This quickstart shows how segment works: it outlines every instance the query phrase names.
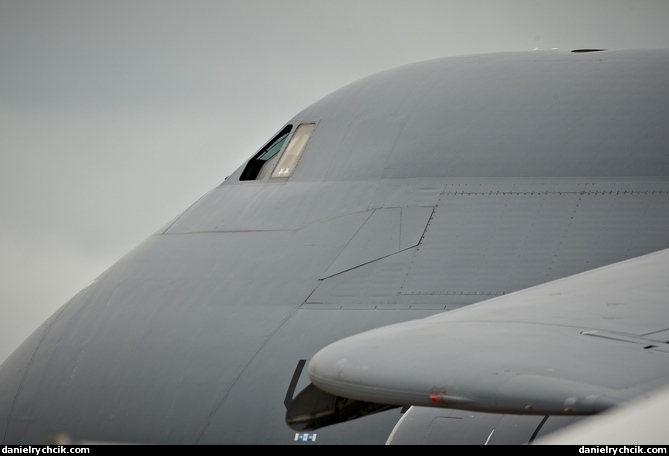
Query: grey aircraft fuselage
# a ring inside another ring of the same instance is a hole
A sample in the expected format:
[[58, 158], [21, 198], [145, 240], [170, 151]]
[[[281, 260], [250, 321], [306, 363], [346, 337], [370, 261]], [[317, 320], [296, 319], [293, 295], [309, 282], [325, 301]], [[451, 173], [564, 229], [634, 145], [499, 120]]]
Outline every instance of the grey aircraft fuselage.
[[[7, 444], [42, 444], [62, 432], [77, 441], [171, 444], [384, 444], [404, 413], [400, 407], [301, 435], [285, 424], [286, 407], [309, 382], [305, 365], [318, 350], [343, 338], [378, 327], [426, 317], [669, 247], [669, 49], [587, 52], [525, 52], [462, 56], [409, 64], [352, 83], [309, 106], [287, 122], [272, 139], [234, 173], [117, 262], [52, 315], [0, 367], [0, 442]], [[481, 443], [479, 429], [505, 443], [522, 443], [570, 423], [571, 417], [480, 415], [454, 410], [462, 443]]]

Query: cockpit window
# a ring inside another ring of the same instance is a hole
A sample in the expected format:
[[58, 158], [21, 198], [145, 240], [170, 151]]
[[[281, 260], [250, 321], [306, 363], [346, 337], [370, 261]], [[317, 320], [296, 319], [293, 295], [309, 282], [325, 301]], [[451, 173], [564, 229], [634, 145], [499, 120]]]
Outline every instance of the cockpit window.
[[259, 152], [249, 161], [246, 167], [240, 176], [240, 180], [259, 180], [264, 178], [270, 171], [292, 129], [292, 125], [288, 125], [277, 135]]
[[310, 137], [315, 127], [315, 123], [308, 123], [299, 125], [289, 142], [271, 176], [272, 178], [281, 177], [287, 177], [291, 176]]

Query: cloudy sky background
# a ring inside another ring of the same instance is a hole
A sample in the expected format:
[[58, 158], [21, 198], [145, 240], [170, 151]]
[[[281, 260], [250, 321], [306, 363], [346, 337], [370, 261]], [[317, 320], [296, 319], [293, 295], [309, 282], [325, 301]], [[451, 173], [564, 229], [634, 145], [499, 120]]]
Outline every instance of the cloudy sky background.
[[297, 112], [345, 84], [381, 70], [421, 60], [473, 53], [588, 48], [669, 48], [669, 0], [357, 0], [108, 0], [0, 0], [0, 362], [4, 360], [38, 325], [108, 267], [234, 171]]

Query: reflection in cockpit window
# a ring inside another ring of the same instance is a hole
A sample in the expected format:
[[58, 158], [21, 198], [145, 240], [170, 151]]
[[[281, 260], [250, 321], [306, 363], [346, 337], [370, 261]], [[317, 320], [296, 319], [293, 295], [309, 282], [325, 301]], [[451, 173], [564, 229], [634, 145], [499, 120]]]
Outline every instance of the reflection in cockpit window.
[[305, 148], [311, 134], [316, 126], [313, 123], [299, 125], [288, 144], [272, 174], [272, 178], [281, 177], [287, 177], [291, 176], [300, 157]]
[[259, 152], [248, 162], [246, 167], [240, 176], [240, 180], [259, 180], [264, 178], [270, 171], [274, 163], [278, 157], [278, 155], [290, 133], [293, 125], [288, 125], [276, 136]]

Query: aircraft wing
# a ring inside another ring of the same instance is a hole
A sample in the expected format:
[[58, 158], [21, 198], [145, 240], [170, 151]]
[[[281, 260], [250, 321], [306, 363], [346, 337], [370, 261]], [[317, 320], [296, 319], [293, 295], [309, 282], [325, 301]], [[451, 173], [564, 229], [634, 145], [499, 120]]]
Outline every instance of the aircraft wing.
[[[591, 415], [641, 397], [667, 384], [669, 377], [669, 250], [664, 250], [537, 286], [446, 313], [371, 330], [333, 343], [316, 354], [309, 364], [308, 371], [314, 388], [330, 395], [369, 403], [454, 408], [479, 412], [532, 415]], [[307, 410], [297, 397], [288, 415], [288, 422], [297, 428], [319, 427], [326, 415], [324, 410]]]

